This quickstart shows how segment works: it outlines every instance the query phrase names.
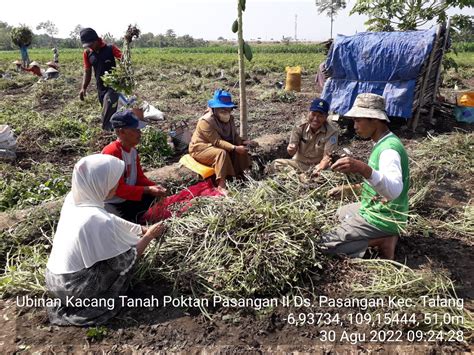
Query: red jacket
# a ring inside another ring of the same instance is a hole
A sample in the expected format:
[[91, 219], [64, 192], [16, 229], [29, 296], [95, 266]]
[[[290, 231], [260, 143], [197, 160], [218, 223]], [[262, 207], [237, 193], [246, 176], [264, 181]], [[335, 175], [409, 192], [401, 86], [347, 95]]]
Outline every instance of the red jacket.
[[[92, 66], [90, 62], [89, 61], [88, 54], [88, 50], [84, 50], [83, 53], [83, 64], [85, 69], [90, 69]], [[122, 58], [122, 54], [120, 50], [116, 45], [112, 44], [112, 51], [115, 58], [120, 59]], [[106, 44], [100, 37], [99, 41], [99, 45], [101, 48], [107, 45]]]
[[[115, 195], [126, 200], [139, 201], [142, 199], [144, 188], [146, 186], [155, 186], [156, 184], [147, 178], [144, 174], [140, 164], [140, 159], [137, 153], [137, 158], [136, 162], [137, 168], [137, 178], [136, 185], [127, 185], [125, 182], [124, 176], [121, 177], [118, 188]], [[108, 145], [102, 150], [102, 154], [106, 154], [114, 156], [122, 160], [122, 149], [128, 152], [130, 152], [122, 146], [121, 142], [117, 138], [117, 140], [113, 142]]]
[[35, 75], [40, 76], [38, 77], [42, 77], [42, 73], [40, 68], [36, 66], [34, 66], [30, 68], [21, 68], [25, 71], [31, 72]]

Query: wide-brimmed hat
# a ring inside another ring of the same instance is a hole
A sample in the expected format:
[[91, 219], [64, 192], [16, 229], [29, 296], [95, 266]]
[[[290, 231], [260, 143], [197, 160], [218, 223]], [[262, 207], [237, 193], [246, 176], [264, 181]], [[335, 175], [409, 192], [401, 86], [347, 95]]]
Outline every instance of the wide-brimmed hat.
[[82, 44], [84, 48], [90, 47], [91, 46], [93, 42], [98, 41], [99, 37], [94, 29], [90, 28], [83, 28], [80, 32], [80, 39]]
[[52, 67], [49, 67], [45, 72], [47, 74], [54, 73], [58, 73], [60, 72], [56, 69]]
[[114, 129], [121, 128], [134, 128], [141, 129], [145, 127], [146, 123], [139, 120], [135, 115], [132, 110], [128, 109], [129, 110], [120, 111], [113, 114], [110, 121], [111, 124]]
[[13, 64], [18, 65], [22, 65], [22, 62], [18, 60], [16, 60], [12, 62]]
[[211, 108], [235, 108], [236, 106], [232, 101], [232, 96], [229, 92], [222, 90], [216, 90], [214, 93], [213, 99], [209, 100], [208, 101], [208, 106]]
[[362, 93], [357, 96], [352, 107], [344, 116], [351, 118], [373, 118], [385, 121], [390, 122], [385, 110], [385, 101], [384, 97], [376, 94], [368, 93]]
[[35, 61], [33, 61], [30, 63], [30, 67], [34, 67], [35, 66], [39, 67], [39, 63]]
[[328, 102], [322, 99], [318, 98], [317, 98], [313, 100], [310, 107], [310, 111], [315, 112], [320, 112], [324, 114], [328, 114], [329, 110], [329, 106]]

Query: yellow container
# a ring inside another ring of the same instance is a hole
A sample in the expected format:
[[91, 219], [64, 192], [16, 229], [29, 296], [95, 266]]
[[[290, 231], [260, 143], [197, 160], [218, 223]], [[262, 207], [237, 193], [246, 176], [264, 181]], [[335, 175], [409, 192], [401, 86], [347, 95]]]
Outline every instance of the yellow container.
[[200, 175], [203, 179], [205, 179], [215, 174], [215, 172], [213, 168], [202, 164], [198, 162], [188, 154], [187, 154], [180, 158], [179, 163], [196, 173]]
[[458, 104], [459, 106], [470, 107], [474, 107], [474, 92], [466, 92], [468, 93], [464, 93], [459, 97], [458, 98]]
[[300, 92], [301, 90], [301, 72], [302, 70], [300, 66], [291, 67], [287, 66], [286, 69], [287, 76], [286, 77], [286, 83], [285, 90], [288, 91], [295, 91]]

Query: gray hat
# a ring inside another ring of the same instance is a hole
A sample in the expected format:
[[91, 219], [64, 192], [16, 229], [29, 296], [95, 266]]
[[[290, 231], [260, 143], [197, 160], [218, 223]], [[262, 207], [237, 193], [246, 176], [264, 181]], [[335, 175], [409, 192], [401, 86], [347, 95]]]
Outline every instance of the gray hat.
[[344, 116], [351, 118], [373, 118], [385, 121], [390, 122], [387, 115], [385, 111], [385, 100], [382, 96], [370, 93], [362, 93], [357, 96], [352, 107]]

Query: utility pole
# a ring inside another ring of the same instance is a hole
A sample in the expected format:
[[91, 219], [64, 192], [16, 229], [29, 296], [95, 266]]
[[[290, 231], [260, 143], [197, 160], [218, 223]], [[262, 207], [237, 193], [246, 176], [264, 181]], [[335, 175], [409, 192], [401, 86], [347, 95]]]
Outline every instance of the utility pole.
[[296, 43], [297, 40], [297, 17], [298, 17], [296, 13], [295, 15], [295, 30], [294, 39]]
[[333, 23], [334, 21], [333, 17], [334, 13], [333, 0], [331, 0], [331, 10], [330, 8], [331, 19], [330, 36], [331, 40], [333, 37]]

